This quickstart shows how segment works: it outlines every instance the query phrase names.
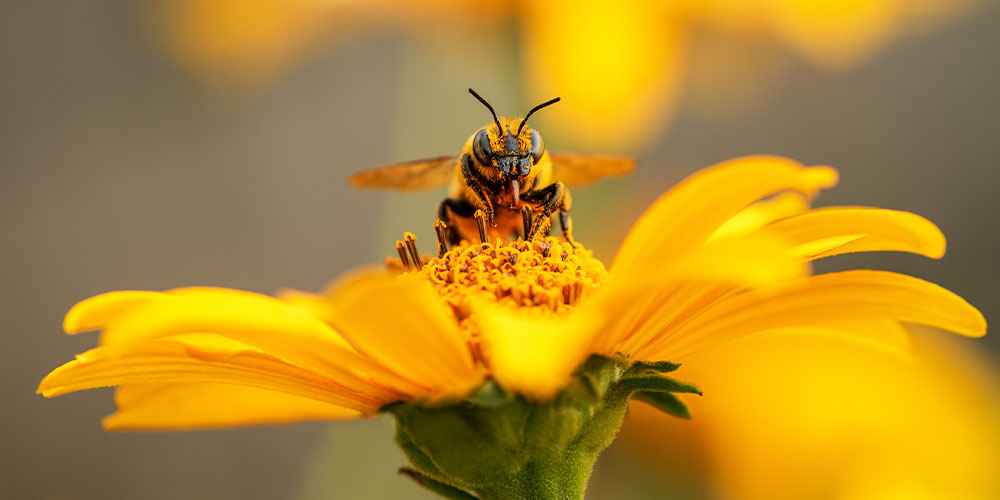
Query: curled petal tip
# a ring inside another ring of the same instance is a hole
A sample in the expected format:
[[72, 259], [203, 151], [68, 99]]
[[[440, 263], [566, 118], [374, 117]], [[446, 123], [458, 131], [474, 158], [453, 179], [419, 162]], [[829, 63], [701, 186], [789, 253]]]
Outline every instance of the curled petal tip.
[[833, 187], [839, 182], [839, 173], [834, 167], [823, 165], [816, 166], [807, 167], [810, 174], [810, 179], [818, 189], [825, 189]]
[[67, 313], [63, 321], [63, 328], [66, 333], [71, 335], [87, 331], [103, 328], [110, 318], [139, 303], [163, 295], [162, 293], [147, 291], [113, 291], [94, 296], [75, 304]]

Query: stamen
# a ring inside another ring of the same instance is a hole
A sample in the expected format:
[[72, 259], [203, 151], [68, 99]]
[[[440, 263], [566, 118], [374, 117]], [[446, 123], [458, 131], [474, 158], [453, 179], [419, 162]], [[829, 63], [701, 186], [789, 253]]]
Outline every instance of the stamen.
[[418, 251], [416, 245], [416, 236], [412, 233], [408, 232], [404, 234], [404, 238], [406, 246], [414, 263], [414, 267], [419, 271], [422, 269], [423, 265]]
[[431, 259], [424, 267], [421, 275], [426, 276], [437, 292], [447, 299], [461, 319], [468, 316], [468, 300], [475, 296], [515, 306], [540, 308], [560, 313], [577, 306], [587, 290], [606, 283], [607, 273], [604, 267], [588, 250], [553, 237], [543, 237], [531, 242], [524, 241], [510, 242], [499, 240], [493, 243], [472, 244], [465, 242], [450, 248], [444, 256]]
[[532, 211], [531, 207], [525, 204], [522, 208], [522, 217], [524, 237], [523, 239], [527, 241], [531, 233]]
[[573, 285], [573, 302], [571, 305], [575, 305], [582, 299], [589, 289], [584, 287], [582, 282], [575, 282]]
[[438, 240], [438, 257], [443, 257], [448, 250], [447, 231], [447, 225], [443, 220], [438, 220], [434, 223], [434, 227]]
[[481, 243], [488, 243], [487, 228], [487, 220], [485, 212], [482, 210], [477, 210], [474, 215], [474, 217], [476, 220], [478, 227]]
[[397, 240], [395, 244], [396, 249], [399, 254], [401, 262], [403, 267], [406, 271], [411, 271], [412, 267], [409, 261], [406, 250], [406, 246], [401, 240]]

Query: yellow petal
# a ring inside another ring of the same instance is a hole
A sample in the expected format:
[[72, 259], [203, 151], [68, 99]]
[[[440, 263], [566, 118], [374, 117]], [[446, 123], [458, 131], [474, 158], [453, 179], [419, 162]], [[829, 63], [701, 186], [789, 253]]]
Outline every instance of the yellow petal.
[[981, 313], [959, 296], [937, 285], [913, 277], [884, 271], [856, 270], [807, 277], [785, 285], [756, 289], [723, 301], [677, 331], [666, 341], [657, 341], [639, 353], [643, 358], [675, 359], [722, 342], [756, 332], [793, 326], [825, 325], [839, 321], [881, 320], [890, 319], [933, 326], [971, 337], [985, 336], [986, 324]]
[[136, 301], [130, 292], [119, 295], [107, 294], [106, 302], [116, 298], [129, 306], [119, 308], [106, 322], [101, 341], [106, 347], [125, 349], [134, 342], [179, 334], [204, 332], [215, 333], [248, 344], [270, 354], [320, 374], [352, 389], [380, 399], [392, 399], [423, 388], [387, 370], [368, 358], [358, 353], [331, 327], [302, 307], [263, 295], [230, 289], [197, 287], [178, 289], [156, 295], [155, 299]]
[[898, 0], [773, 0], [770, 2], [773, 18], [772, 27], [778, 36], [793, 49], [813, 62], [834, 69], [844, 68], [868, 57], [886, 44], [899, 29], [900, 7]]
[[[674, 267], [662, 274], [690, 279], [700, 279], [757, 286], [806, 275], [810, 272], [810, 265], [795, 258], [788, 241], [784, 237], [764, 234], [757, 234], [738, 240], [725, 240], [709, 244], [681, 259], [672, 265], [668, 264], [663, 268]], [[646, 275], [656, 273], [656, 264], [648, 266]]]
[[[732, 283], [696, 280], [685, 282], [680, 282], [671, 287], [667, 287], [647, 301], [643, 312], [631, 319], [621, 328], [622, 334], [615, 334], [609, 347], [604, 348], [601, 352], [619, 352], [632, 355], [641, 355], [644, 351], [644, 347], [653, 342], [662, 342], [667, 340], [676, 330], [701, 313], [724, 299], [739, 291], [741, 287]], [[616, 331], [616, 327], [607, 330]]]
[[[696, 314], [730, 291], [749, 286], [761, 286], [807, 275], [810, 271], [810, 265], [791, 254], [789, 243], [779, 235], [755, 234], [749, 237], [738, 239], [725, 239], [712, 243], [676, 261], [655, 261], [649, 263], [641, 276], [615, 275], [602, 294], [581, 307], [619, 311], [604, 329], [596, 347], [601, 352], [617, 352], [630, 353], [649, 342], [664, 328], [685, 321], [688, 316]], [[603, 303], [602, 298], [605, 294], [612, 303]]]
[[184, 334], [163, 339], [133, 343], [124, 351], [103, 346], [78, 355], [76, 359], [54, 370], [41, 382], [38, 391], [47, 398], [80, 390], [128, 384], [160, 382], [198, 382], [236, 384], [278, 391], [368, 413], [375, 411], [386, 400], [381, 402], [351, 390], [313, 372], [288, 363], [244, 344], [213, 334]]
[[426, 282], [402, 276], [397, 279], [383, 273], [379, 275], [368, 275], [347, 284], [330, 296], [329, 305], [336, 328], [361, 352], [405, 377], [437, 390], [465, 388], [479, 381], [480, 375], [475, 365], [466, 339], [460, 331], [454, 313]]
[[524, 58], [529, 70], [525, 72], [532, 97], [538, 101], [561, 95], [560, 111], [540, 117], [543, 123], [549, 122], [566, 131], [564, 138], [577, 138], [583, 147], [605, 151], [637, 147], [660, 135], [674, 111], [678, 100], [685, 55], [686, 33], [666, 12], [668, 5], [661, 2], [582, 2], [571, 0], [549, 0], [537, 2], [522, 2], [523, 16]]
[[803, 213], [809, 209], [809, 200], [800, 193], [790, 192], [785, 192], [768, 199], [753, 204], [738, 213], [727, 221], [712, 234], [708, 241], [712, 242], [721, 239], [745, 236], [774, 221]]
[[785, 236], [793, 243], [798, 245], [802, 258], [819, 258], [853, 252], [874, 251], [898, 251], [914, 253], [937, 259], [944, 255], [946, 245], [944, 236], [934, 224], [921, 216], [907, 212], [863, 207], [830, 207], [810, 211], [806, 213], [778, 221], [765, 227], [763, 231]]
[[805, 167], [789, 159], [767, 156], [757, 156], [734, 159], [708, 168], [693, 175], [662, 196], [643, 214], [632, 228], [619, 251], [611, 269], [613, 275], [632, 274], [641, 275], [648, 263], [658, 260], [670, 261], [700, 248], [719, 227], [749, 205], [761, 199], [782, 191], [795, 191], [809, 196], [813, 195], [821, 188], [832, 186], [837, 180], [836, 171], [828, 167]]
[[687, 399], [694, 417], [690, 422], [658, 415], [654, 418], [639, 405], [634, 406], [621, 438], [636, 447], [686, 467], [709, 468], [713, 483], [740, 500], [867, 499], [891, 500], [999, 498], [1000, 476], [996, 474], [1000, 456], [1000, 395], [996, 368], [966, 339], [933, 332], [918, 336], [911, 356], [904, 360], [828, 337], [794, 334], [792, 329], [782, 335], [768, 333], [746, 337], [686, 358], [676, 377], [698, 382], [706, 397]]
[[314, 316], [331, 325], [337, 321], [330, 306], [330, 298], [347, 285], [359, 280], [370, 279], [381, 280], [386, 274], [385, 266], [362, 266], [343, 273], [326, 285], [320, 293], [306, 292], [289, 288], [285, 288], [278, 291], [277, 295], [282, 301], [293, 304], [307, 310]]
[[341, 407], [325, 402], [284, 393], [255, 387], [216, 383], [165, 382], [125, 385], [118, 388], [115, 397], [117, 412], [105, 418], [102, 423], [105, 430], [184, 430], [202, 428], [235, 427], [255, 425], [288, 423], [317, 420], [333, 420], [358, 418], [362, 416], [362, 412]]
[[797, 327], [776, 331], [777, 335], [787, 334], [800, 335], [806, 335], [816, 338], [826, 336], [841, 341], [851, 342], [871, 349], [880, 350], [901, 359], [908, 360], [912, 358], [912, 335], [906, 327], [894, 319], [870, 319], [859, 321], [837, 321], [824, 325], [818, 325], [811, 327]]
[[162, 299], [165, 295], [159, 292], [143, 291], [115, 291], [98, 295], [82, 301], [73, 306], [64, 318], [63, 327], [66, 333], [73, 334], [103, 328], [111, 318], [136, 305], [147, 301]]
[[535, 310], [516, 310], [499, 304], [482, 302], [473, 307], [473, 320], [480, 329], [483, 340], [483, 352], [493, 376], [504, 388], [540, 400], [549, 399], [566, 386], [572, 374], [592, 350], [594, 335], [600, 331], [601, 318], [577, 311], [562, 316]]

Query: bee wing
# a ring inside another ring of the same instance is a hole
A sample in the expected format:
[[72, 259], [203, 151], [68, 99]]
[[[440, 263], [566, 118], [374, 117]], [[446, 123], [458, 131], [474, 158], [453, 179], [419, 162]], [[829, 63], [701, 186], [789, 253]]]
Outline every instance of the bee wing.
[[628, 157], [600, 155], [590, 155], [566, 153], [550, 153], [553, 170], [553, 178], [569, 185], [584, 185], [595, 181], [603, 177], [618, 176], [630, 173], [635, 167], [635, 159]]
[[398, 163], [363, 171], [355, 174], [348, 178], [348, 182], [353, 186], [359, 189], [395, 189], [401, 191], [408, 191], [432, 188], [446, 183], [453, 178], [456, 166], [456, 155], [450, 155]]

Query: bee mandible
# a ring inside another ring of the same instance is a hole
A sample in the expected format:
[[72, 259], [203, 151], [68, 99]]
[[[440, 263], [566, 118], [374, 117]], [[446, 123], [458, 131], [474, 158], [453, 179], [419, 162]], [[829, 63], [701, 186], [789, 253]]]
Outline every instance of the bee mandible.
[[438, 219], [446, 224], [449, 243], [456, 244], [462, 239], [473, 241], [475, 235], [491, 239], [523, 236], [529, 240], [547, 235], [552, 225], [552, 218], [558, 212], [561, 229], [568, 241], [572, 242], [572, 226], [569, 214], [571, 199], [567, 186], [585, 184], [606, 176], [625, 175], [635, 167], [633, 158], [599, 155], [585, 155], [547, 152], [540, 134], [527, 123], [528, 118], [539, 110], [560, 101], [558, 97], [535, 106], [522, 118], [499, 118], [490, 103], [470, 88], [470, 93], [491, 111], [493, 122], [474, 133], [466, 142], [459, 154], [404, 162], [359, 172], [348, 179], [349, 183], [358, 188], [379, 188], [406, 191], [430, 188], [452, 182], [448, 195], [438, 206]]

